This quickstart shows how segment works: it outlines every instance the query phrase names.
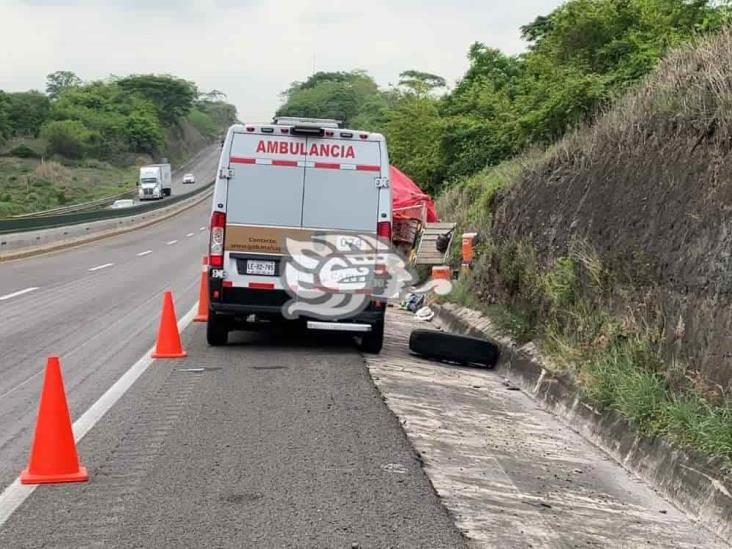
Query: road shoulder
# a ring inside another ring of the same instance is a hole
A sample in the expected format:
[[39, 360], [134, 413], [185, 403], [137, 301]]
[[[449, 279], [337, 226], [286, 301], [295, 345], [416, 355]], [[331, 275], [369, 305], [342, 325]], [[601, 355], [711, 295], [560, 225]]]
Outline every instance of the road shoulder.
[[608, 456], [540, 407], [535, 401], [492, 371], [435, 363], [409, 355], [407, 341], [412, 329], [430, 327], [407, 313], [390, 309], [385, 348], [381, 355], [367, 357], [369, 371], [389, 407], [399, 419], [409, 439], [423, 460], [426, 473], [457, 524], [474, 546], [489, 547], [617, 546], [624, 547], [725, 547], [719, 541], [663, 499], [641, 480], [632, 476]]

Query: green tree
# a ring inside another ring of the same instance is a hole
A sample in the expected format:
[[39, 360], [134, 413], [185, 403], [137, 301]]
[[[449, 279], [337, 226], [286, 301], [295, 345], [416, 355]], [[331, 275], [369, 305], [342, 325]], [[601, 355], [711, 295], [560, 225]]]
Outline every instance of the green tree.
[[156, 118], [152, 115], [143, 111], [135, 111], [127, 119], [125, 131], [130, 150], [137, 152], [143, 152], [151, 155], [159, 151], [163, 144], [164, 138], [160, 125]]
[[99, 81], [66, 90], [52, 104], [52, 118], [59, 120], [78, 120], [93, 133], [87, 145], [86, 153], [97, 158], [113, 159], [126, 152], [154, 153], [162, 146], [163, 134], [156, 106], [152, 102], [137, 94], [131, 94], [121, 88], [114, 82], [103, 82]]
[[520, 56], [511, 56], [480, 43], [473, 44], [468, 53], [469, 69], [453, 90], [439, 97], [445, 86], [444, 78], [412, 69], [401, 74], [397, 88], [381, 91], [370, 77], [361, 71], [319, 72], [303, 82], [294, 82], [283, 94], [285, 101], [277, 114], [341, 119], [350, 126], [386, 133], [391, 157], [400, 168], [434, 191], [439, 190], [443, 180], [465, 176], [512, 157], [526, 147], [551, 143], [572, 127], [590, 120], [598, 111], [653, 70], [661, 57], [671, 48], [690, 40], [702, 32], [715, 31], [732, 22], [730, 3], [707, 0], [569, 0], [548, 14], [544, 14], [520, 29], [530, 49]]
[[400, 74], [399, 86], [403, 87], [419, 96], [423, 96], [428, 95], [434, 91], [441, 88], [445, 88], [447, 84], [444, 78], [433, 74], [414, 70], [408, 70]]
[[127, 93], [140, 95], [154, 104], [157, 110], [160, 121], [167, 126], [173, 125], [190, 113], [198, 93], [195, 84], [182, 79], [167, 75], [133, 75], [116, 81], [117, 85]]
[[236, 122], [237, 118], [237, 110], [235, 106], [226, 102], [222, 98], [226, 96], [221, 92], [213, 91], [202, 95], [195, 104], [195, 109], [190, 113], [189, 117], [195, 114], [196, 110], [208, 117], [217, 130], [223, 130]]
[[515, 107], [515, 102], [518, 95], [523, 74], [521, 60], [476, 42], [471, 46], [468, 56], [470, 63], [469, 69], [452, 92], [443, 98], [440, 105], [440, 112], [444, 119], [445, 130], [441, 146], [444, 165], [442, 172], [445, 177], [452, 178], [471, 174], [513, 155], [520, 149], [521, 145]]
[[74, 73], [70, 71], [57, 71], [46, 76], [47, 83], [46, 88], [47, 95], [52, 99], [56, 98], [65, 90], [71, 88], [80, 86], [82, 83], [81, 79]]
[[[708, 0], [573, 0], [561, 6], [545, 17], [541, 17], [522, 28], [523, 36], [531, 43], [531, 52], [526, 58], [531, 62], [533, 71], [545, 74], [548, 67], [566, 67], [586, 73], [607, 75], [609, 86], [625, 86], [648, 73], [668, 48], [688, 40], [702, 30], [716, 30], [724, 24], [723, 10]], [[546, 65], [539, 69], [536, 65]]]
[[10, 100], [7, 94], [0, 89], [0, 141], [3, 141], [12, 135], [12, 128], [10, 120]]
[[37, 91], [9, 93], [7, 96], [9, 102], [8, 113], [9, 124], [12, 130], [13, 135], [33, 136], [37, 136], [43, 123], [48, 119], [50, 111], [50, 103], [48, 97]]
[[211, 102], [221, 102], [225, 101], [227, 97], [225, 93], [219, 90], [214, 89], [208, 92], [203, 93], [199, 94], [199, 100]]
[[350, 72], [320, 72], [313, 75], [304, 82], [295, 82], [282, 94], [286, 101], [277, 111], [277, 116], [294, 116], [337, 119], [342, 121], [345, 126], [351, 126], [363, 107], [372, 100], [374, 96], [380, 93], [378, 87], [372, 78], [362, 71], [352, 71]]
[[436, 192], [441, 179], [442, 159], [440, 145], [443, 129], [442, 121], [439, 114], [437, 100], [427, 96], [419, 96], [410, 93], [402, 96], [394, 109], [389, 111], [384, 129], [388, 142], [391, 161], [429, 191]]
[[49, 122], [42, 127], [41, 135], [49, 142], [48, 151], [69, 158], [78, 159], [83, 157], [88, 145], [92, 138], [92, 134], [80, 121], [74, 120], [60, 120]]

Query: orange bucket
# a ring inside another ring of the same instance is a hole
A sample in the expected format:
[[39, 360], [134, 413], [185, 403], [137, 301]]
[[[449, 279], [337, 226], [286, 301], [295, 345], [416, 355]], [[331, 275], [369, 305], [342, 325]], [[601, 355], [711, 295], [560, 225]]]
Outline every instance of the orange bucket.
[[451, 280], [451, 271], [449, 266], [446, 266], [432, 266], [432, 279], [437, 280], [441, 279], [446, 280]]
[[472, 264], [474, 256], [474, 244], [477, 233], [464, 233], [462, 236], [462, 263], [468, 265]]

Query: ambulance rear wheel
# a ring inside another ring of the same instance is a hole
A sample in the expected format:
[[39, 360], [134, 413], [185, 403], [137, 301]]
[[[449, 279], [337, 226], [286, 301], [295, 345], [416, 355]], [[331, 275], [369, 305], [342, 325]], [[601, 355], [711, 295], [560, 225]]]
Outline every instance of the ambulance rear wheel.
[[229, 325], [228, 319], [224, 318], [213, 311], [209, 310], [206, 336], [207, 334], [207, 341], [210, 346], [221, 346], [226, 345], [228, 341]]
[[372, 325], [371, 331], [362, 336], [360, 348], [363, 352], [371, 354], [378, 354], [382, 351], [384, 336], [384, 321], [383, 320]]

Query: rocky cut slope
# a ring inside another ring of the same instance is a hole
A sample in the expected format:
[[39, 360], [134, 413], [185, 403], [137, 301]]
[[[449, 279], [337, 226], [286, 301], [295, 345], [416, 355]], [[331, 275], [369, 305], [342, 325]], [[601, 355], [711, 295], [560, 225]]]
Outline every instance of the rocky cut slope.
[[594, 124], [567, 137], [540, 162], [525, 170], [517, 183], [496, 198], [491, 235], [500, 250], [482, 280], [493, 300], [515, 299], [522, 290], [511, 271], [516, 269], [517, 249], [529, 248], [539, 271], [554, 267], [561, 258], [589, 258], [603, 270], [583, 269], [606, 289], [589, 298], [597, 306], [601, 300], [625, 326], [629, 324], [657, 333], [665, 364], [708, 393], [725, 394], [732, 388], [732, 135], [732, 33], [726, 33], [671, 54], [641, 88], [621, 100]]

